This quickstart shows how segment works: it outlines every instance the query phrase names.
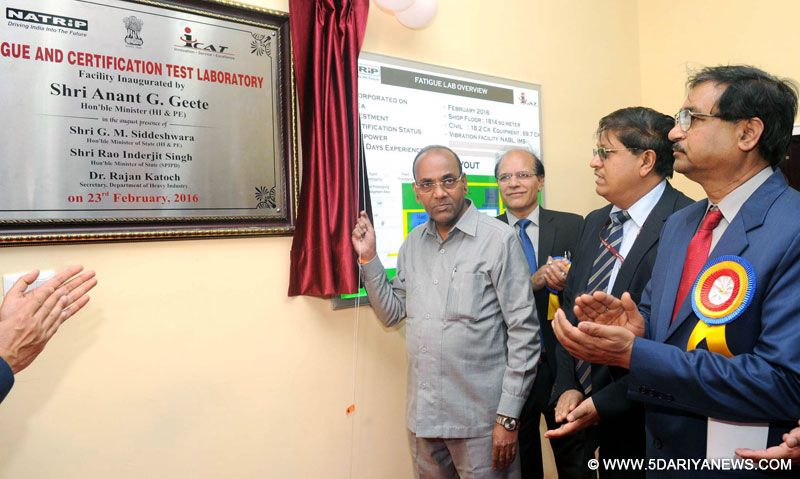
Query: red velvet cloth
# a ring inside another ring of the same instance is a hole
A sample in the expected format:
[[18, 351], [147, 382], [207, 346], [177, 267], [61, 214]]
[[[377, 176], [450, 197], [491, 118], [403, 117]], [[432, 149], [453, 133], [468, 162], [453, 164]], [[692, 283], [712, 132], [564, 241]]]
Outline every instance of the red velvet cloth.
[[289, 296], [302, 295], [326, 296], [356, 292], [358, 288], [356, 259], [350, 241], [359, 208], [358, 166], [362, 161], [357, 92], [357, 60], [364, 36], [370, 0], [289, 0], [290, 24], [300, 117], [300, 129], [302, 141], [302, 179], [297, 220], [290, 257]]

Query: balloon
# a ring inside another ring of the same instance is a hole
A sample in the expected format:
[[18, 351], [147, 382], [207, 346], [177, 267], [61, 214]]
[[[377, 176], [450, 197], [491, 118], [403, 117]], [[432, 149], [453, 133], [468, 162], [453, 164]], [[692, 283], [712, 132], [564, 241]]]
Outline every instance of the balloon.
[[408, 9], [400, 11], [395, 11], [395, 15], [400, 22], [407, 27], [416, 29], [424, 27], [432, 22], [437, 12], [437, 0], [416, 0]]
[[387, 10], [396, 11], [404, 10], [409, 8], [413, 4], [415, 0], [373, 0], [377, 5]]

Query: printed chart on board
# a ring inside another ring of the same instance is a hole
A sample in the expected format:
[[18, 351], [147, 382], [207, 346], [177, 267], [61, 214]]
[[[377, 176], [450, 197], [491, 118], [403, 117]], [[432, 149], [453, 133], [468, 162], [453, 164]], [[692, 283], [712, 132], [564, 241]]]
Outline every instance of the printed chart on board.
[[539, 155], [541, 148], [540, 86], [536, 85], [362, 52], [359, 61], [359, 107], [371, 198], [377, 238], [377, 253], [390, 278], [394, 275], [397, 253], [408, 232], [429, 219], [422, 206], [417, 202], [412, 190], [413, 180], [411, 166], [416, 152], [425, 145], [440, 144], [452, 148], [461, 157], [469, 188], [468, 196], [479, 210], [494, 217], [504, 211], [494, 176], [494, 163], [497, 152], [516, 146], [527, 147]]

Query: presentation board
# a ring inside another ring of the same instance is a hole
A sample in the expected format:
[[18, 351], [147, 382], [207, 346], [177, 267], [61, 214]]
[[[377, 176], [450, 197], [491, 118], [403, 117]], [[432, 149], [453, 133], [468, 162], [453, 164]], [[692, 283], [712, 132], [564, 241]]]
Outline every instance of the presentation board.
[[495, 158], [499, 152], [514, 147], [527, 147], [539, 155], [541, 150], [541, 91], [539, 85], [500, 78], [363, 52], [358, 61], [358, 99], [373, 215], [376, 231], [378, 256], [390, 277], [394, 276], [398, 251], [407, 234], [416, 226], [427, 221], [428, 216], [413, 194], [412, 162], [417, 151], [426, 145], [439, 144], [453, 149], [460, 156], [469, 187], [468, 196], [479, 210], [494, 217], [504, 211], [494, 175]]

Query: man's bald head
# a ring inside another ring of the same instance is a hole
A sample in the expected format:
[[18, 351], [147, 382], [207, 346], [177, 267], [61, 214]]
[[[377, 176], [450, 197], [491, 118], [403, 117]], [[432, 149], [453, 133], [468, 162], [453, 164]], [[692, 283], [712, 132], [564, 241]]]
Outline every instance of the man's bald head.
[[459, 157], [453, 150], [445, 146], [439, 145], [429, 145], [422, 148], [415, 157], [412, 166], [412, 174], [416, 183], [417, 177], [417, 165], [418, 161], [431, 151], [440, 151], [452, 157], [457, 164], [459, 176], [462, 172], [462, 165]]

